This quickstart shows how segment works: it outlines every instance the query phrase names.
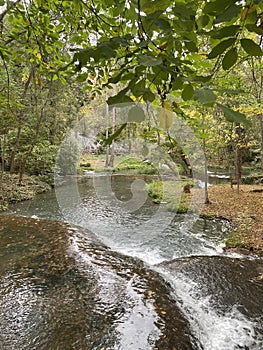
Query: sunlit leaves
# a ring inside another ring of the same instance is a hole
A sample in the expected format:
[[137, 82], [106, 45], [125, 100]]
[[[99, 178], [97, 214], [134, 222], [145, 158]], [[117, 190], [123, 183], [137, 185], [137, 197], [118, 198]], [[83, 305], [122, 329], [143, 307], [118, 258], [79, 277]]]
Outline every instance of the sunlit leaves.
[[158, 11], [163, 12], [171, 3], [171, 1], [169, 0], [162, 0], [161, 2], [158, 0], [142, 0], [141, 3], [141, 11], [145, 12], [146, 14], [150, 14]]

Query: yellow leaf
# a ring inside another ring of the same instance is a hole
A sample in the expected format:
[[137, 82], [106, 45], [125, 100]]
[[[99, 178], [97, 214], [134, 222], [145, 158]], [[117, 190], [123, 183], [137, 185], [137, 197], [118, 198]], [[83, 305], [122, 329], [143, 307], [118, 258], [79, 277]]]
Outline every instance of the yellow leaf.
[[22, 80], [23, 82], [27, 81], [28, 77], [28, 75], [27, 74], [23, 74], [22, 76]]
[[41, 55], [39, 51], [35, 50], [33, 52], [35, 56], [39, 59], [41, 59]]

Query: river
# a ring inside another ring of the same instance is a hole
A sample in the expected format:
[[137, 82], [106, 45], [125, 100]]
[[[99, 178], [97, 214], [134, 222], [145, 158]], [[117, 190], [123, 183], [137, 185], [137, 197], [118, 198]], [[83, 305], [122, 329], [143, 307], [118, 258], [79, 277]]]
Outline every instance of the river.
[[[157, 206], [146, 196], [143, 187], [148, 178], [116, 175], [112, 176], [97, 175], [70, 179], [55, 191], [40, 195], [33, 200], [14, 205], [1, 227], [1, 291], [0, 300], [1, 325], [0, 348], [4, 350], [23, 349], [64, 350], [123, 349], [134, 350], [145, 349], [173, 350], [177, 349], [230, 350], [242, 349], [259, 350], [263, 348], [262, 312], [263, 306], [262, 260], [236, 254], [225, 253], [222, 249], [222, 243], [229, 229], [229, 222], [201, 219], [195, 214], [177, 215], [167, 211], [164, 202]], [[56, 221], [68, 222], [69, 226], [67, 235], [62, 234], [63, 230]]]

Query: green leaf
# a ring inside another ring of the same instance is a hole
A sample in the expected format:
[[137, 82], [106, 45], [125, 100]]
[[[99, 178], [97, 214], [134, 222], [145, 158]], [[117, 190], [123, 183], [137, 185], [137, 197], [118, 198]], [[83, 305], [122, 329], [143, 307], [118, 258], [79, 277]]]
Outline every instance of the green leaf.
[[210, 20], [209, 16], [207, 15], [204, 15], [200, 16], [197, 20], [197, 25], [199, 29], [204, 29], [202, 28], [206, 27]]
[[236, 17], [240, 14], [241, 9], [240, 7], [236, 5], [233, 5], [228, 8], [224, 12], [219, 14], [214, 20], [214, 24], [220, 24], [218, 23], [228, 22], [232, 20], [232, 19]]
[[162, 63], [162, 59], [160, 57], [156, 57], [148, 55], [138, 55], [138, 61], [141, 65], [146, 66], [156, 66], [161, 64]]
[[235, 3], [235, 0], [214, 0], [216, 1], [211, 1], [207, 3], [206, 4], [204, 7], [203, 13], [211, 15], [221, 14], [225, 9]]
[[193, 7], [190, 1], [190, 7], [189, 4], [185, 5], [181, 3], [185, 1], [174, 1], [170, 3], [173, 3], [174, 5], [172, 9], [173, 14], [178, 16], [180, 19], [185, 18], [190, 18], [195, 16], [195, 10], [194, 12]]
[[170, 4], [170, 0], [162, 0], [161, 2], [158, 0], [148, 1], [150, 0], [143, 0], [145, 1], [141, 1], [141, 10], [147, 14], [149, 14], [157, 11], [161, 11], [163, 12]]
[[246, 52], [247, 53], [252, 56], [262, 56], [263, 54], [263, 53], [260, 46], [250, 39], [241, 39], [240, 41], [241, 45]]
[[122, 76], [123, 72], [122, 70], [121, 72], [116, 75], [109, 78], [108, 81], [109, 84], [115, 84], [119, 82]]
[[116, 51], [112, 48], [111, 43], [109, 43], [103, 42], [98, 45], [97, 51], [100, 57], [107, 58], [105, 59], [111, 58], [116, 56]]
[[153, 93], [148, 89], [144, 92], [143, 96], [143, 100], [146, 101], [147, 101], [151, 102], [155, 100], [155, 94]]
[[222, 65], [224, 70], [228, 70], [229, 69], [237, 62], [238, 56], [237, 49], [235, 48], [231, 48], [225, 55], [222, 61]]
[[143, 95], [147, 90], [145, 87], [145, 80], [141, 80], [135, 85], [134, 86], [131, 91], [132, 91], [132, 92], [135, 97], [139, 97]]
[[122, 131], [127, 125], [127, 123], [123, 123], [125, 124], [122, 124], [120, 128], [113, 134], [104, 141], [104, 144], [105, 146], [111, 144], [113, 140], [114, 140], [120, 135]]
[[194, 41], [185, 41], [185, 45], [187, 49], [191, 52], [198, 52], [198, 49]]
[[259, 35], [263, 35], [263, 28], [259, 27], [255, 24], [247, 24], [246, 27], [250, 32], [254, 32], [258, 34]]
[[215, 58], [220, 55], [228, 48], [235, 43], [236, 39], [237, 38], [230, 38], [223, 41], [222, 41], [214, 47], [208, 56], [209, 59]]
[[194, 89], [192, 85], [190, 84], [186, 84], [188, 85], [185, 85], [183, 90], [182, 93], [182, 97], [184, 101], [186, 101], [191, 100], [194, 94]]
[[240, 26], [238, 25], [230, 25], [232, 26], [227, 26], [222, 28], [217, 31], [211, 31], [211, 37], [215, 39], [222, 39], [228, 37], [234, 36], [240, 29]]
[[217, 98], [217, 97], [211, 89], [207, 88], [200, 88], [202, 89], [197, 89], [194, 94], [194, 99], [202, 104], [206, 106], [213, 106]]
[[248, 121], [246, 117], [244, 114], [237, 111], [235, 111], [231, 109], [230, 108], [218, 103], [217, 105], [222, 111], [226, 119], [230, 122], [240, 123], [245, 125], [248, 126], [251, 124], [249, 120]]
[[0, 6], [4, 6], [5, 2], [5, 0], [0, 0]]
[[205, 83], [209, 82], [213, 76], [212, 75], [206, 76], [198, 76], [198, 75], [194, 77], [193, 80], [193, 81]]
[[145, 114], [142, 108], [138, 107], [139, 106], [134, 106], [129, 110], [128, 117], [128, 121], [131, 122], [141, 122], [145, 120]]
[[110, 105], [114, 105], [124, 103], [129, 103], [133, 102], [131, 98], [128, 96], [124, 94], [126, 93], [125, 89], [121, 91], [116, 95], [108, 98], [107, 103]]
[[170, 24], [167, 20], [163, 18], [160, 18], [155, 21], [156, 26], [160, 28], [164, 31], [167, 32], [171, 30], [171, 28]]
[[74, 54], [74, 56], [73, 60], [75, 61], [79, 61], [80, 66], [82, 67], [86, 66], [87, 63], [92, 55], [92, 51], [94, 50], [88, 49], [84, 49]]
[[178, 76], [174, 78], [173, 81], [173, 90], [177, 90], [182, 88], [183, 84], [183, 81], [181, 77], [179, 76]]
[[82, 82], [86, 81], [88, 77], [88, 73], [82, 73], [84, 74], [80, 74], [76, 79], [77, 82]]

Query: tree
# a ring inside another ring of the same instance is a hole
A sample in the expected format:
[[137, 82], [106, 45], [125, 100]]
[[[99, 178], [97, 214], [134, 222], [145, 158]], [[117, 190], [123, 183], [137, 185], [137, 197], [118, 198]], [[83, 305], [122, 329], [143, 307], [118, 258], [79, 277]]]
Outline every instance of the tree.
[[[73, 76], [92, 94], [101, 92], [104, 88], [111, 89], [118, 83], [119, 89], [115, 95], [109, 94], [108, 104], [112, 105], [125, 102], [135, 103], [132, 97], [163, 106], [170, 93], [176, 94], [176, 102], [170, 105], [174, 112], [183, 118], [187, 118], [187, 103], [194, 101], [203, 107], [210, 106], [219, 110], [229, 122], [247, 125], [246, 116], [229, 103], [219, 99], [222, 92], [218, 91], [215, 84], [219, 72], [223, 71], [227, 74], [244, 62], [263, 55], [261, 38], [263, 34], [263, 0], [210, 0], [189, 1], [185, 0], [130, 0], [126, 1], [104, 0], [89, 2], [82, 0], [67, 1], [55, 0], [6, 1], [0, 17], [1, 28], [0, 47], [0, 54], [5, 68], [11, 61], [19, 65], [29, 62], [28, 86], [32, 81], [33, 71], [41, 78], [45, 76], [46, 82], [59, 81], [63, 84], [67, 84], [68, 78]], [[23, 117], [22, 113], [17, 126], [17, 141], [14, 145], [13, 154], [19, 145]], [[28, 93], [26, 81], [21, 96], [22, 105]], [[96, 82], [90, 75], [96, 75]]]

